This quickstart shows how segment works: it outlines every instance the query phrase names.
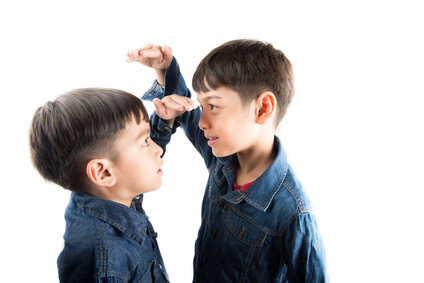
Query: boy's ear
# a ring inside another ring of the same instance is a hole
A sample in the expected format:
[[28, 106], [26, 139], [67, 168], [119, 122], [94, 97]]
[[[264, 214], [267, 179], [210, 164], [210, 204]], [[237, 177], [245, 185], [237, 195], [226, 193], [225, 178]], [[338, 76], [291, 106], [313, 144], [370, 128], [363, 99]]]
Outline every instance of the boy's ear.
[[87, 165], [86, 169], [86, 173], [90, 181], [97, 186], [106, 187], [113, 187], [116, 183], [116, 176], [115, 176], [111, 165], [112, 165], [110, 161], [106, 159], [101, 158], [99, 159], [92, 159]]
[[263, 124], [271, 118], [276, 110], [276, 99], [275, 95], [271, 92], [268, 91], [263, 93], [256, 99], [256, 122], [259, 124]]

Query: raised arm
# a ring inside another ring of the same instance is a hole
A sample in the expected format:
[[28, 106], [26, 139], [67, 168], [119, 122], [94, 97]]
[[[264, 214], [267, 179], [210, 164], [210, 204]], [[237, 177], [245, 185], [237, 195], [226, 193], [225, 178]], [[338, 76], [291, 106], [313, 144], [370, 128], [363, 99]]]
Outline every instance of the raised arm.
[[[202, 130], [198, 126], [199, 121], [202, 114], [200, 110], [197, 106], [191, 99], [191, 94], [180, 71], [179, 66], [175, 58], [171, 57], [171, 61], [169, 62], [172, 52], [170, 48], [165, 48], [155, 45], [148, 45], [146, 49], [135, 50], [128, 52], [128, 62], [137, 62], [155, 69], [157, 76], [157, 80], [151, 87], [141, 98], [145, 100], [153, 101], [157, 110], [150, 118], [151, 132], [151, 138], [165, 150], [173, 134], [180, 125], [182, 127], [186, 135], [202, 156], [208, 168], [213, 164], [216, 159], [213, 155]], [[167, 66], [165, 70], [163, 68]]]
[[[154, 84], [151, 89], [141, 98], [154, 101], [157, 111], [152, 115], [151, 119], [152, 139], [157, 139], [160, 145], [166, 145], [170, 140], [172, 134], [175, 133], [176, 129], [181, 126], [187, 137], [204, 159], [206, 165], [209, 169], [216, 161], [216, 159], [207, 143], [208, 139], [204, 136], [204, 132], [199, 127], [199, 121], [202, 115], [201, 111], [191, 99], [191, 94], [185, 83], [184, 79], [181, 74], [175, 57], [165, 73], [165, 88], [159, 87], [158, 84]], [[172, 118], [176, 116], [174, 121]]]

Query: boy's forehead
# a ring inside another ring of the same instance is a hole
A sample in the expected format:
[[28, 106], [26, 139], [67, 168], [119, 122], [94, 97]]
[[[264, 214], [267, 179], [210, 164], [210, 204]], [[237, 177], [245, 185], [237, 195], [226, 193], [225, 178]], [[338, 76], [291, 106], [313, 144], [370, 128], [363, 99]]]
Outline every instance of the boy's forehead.
[[223, 99], [223, 97], [219, 95], [210, 93], [210, 92], [206, 93], [197, 93], [198, 100], [199, 99], [203, 99], [207, 100], [216, 99]]
[[205, 92], [198, 92], [197, 94], [198, 98], [210, 100], [211, 99], [221, 99], [225, 98], [227, 92], [231, 91], [230, 89], [223, 87], [219, 87], [215, 89], [210, 89], [209, 91]]
[[144, 136], [149, 135], [150, 135], [150, 128], [149, 123], [143, 120], [142, 119], [138, 124], [134, 117], [127, 125], [122, 134], [127, 137], [136, 140]]
[[149, 123], [145, 122], [147, 121], [141, 120], [139, 124], [135, 123], [136, 124], [135, 129], [136, 127], [135, 131], [139, 132], [141, 134], [150, 134], [150, 127]]
[[143, 122], [147, 125], [142, 125], [142, 126], [137, 128], [139, 129], [135, 131], [135, 134], [137, 134], [137, 136], [136, 140], [141, 138], [145, 136], [149, 136], [150, 134], [150, 129], [149, 124], [143, 121], [141, 122]]
[[216, 89], [212, 89], [207, 92], [198, 92], [197, 94], [197, 98], [199, 101], [202, 100], [210, 100], [214, 99], [221, 100], [229, 100], [227, 99], [233, 100], [234, 96], [239, 97], [239, 94], [235, 91], [231, 89], [224, 87], [219, 87]]

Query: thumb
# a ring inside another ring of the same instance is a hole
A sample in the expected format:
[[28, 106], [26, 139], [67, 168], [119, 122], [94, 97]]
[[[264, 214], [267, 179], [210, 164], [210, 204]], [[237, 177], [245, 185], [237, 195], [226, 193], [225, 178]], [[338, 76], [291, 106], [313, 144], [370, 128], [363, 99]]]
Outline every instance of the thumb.
[[168, 46], [163, 46], [162, 48], [162, 52], [165, 60], [168, 61], [172, 61], [173, 56], [172, 53], [172, 49]]
[[166, 113], [166, 109], [165, 105], [160, 99], [156, 98], [154, 100], [153, 98], [153, 103], [156, 109], [156, 112], [159, 117], [164, 117]]

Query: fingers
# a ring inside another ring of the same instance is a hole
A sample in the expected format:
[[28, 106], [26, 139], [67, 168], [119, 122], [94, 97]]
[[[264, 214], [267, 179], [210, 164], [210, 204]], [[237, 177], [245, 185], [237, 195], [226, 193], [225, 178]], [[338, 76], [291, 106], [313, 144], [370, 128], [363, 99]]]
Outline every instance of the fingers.
[[175, 94], [174, 94], [164, 98], [164, 99], [169, 98], [167, 99], [172, 99], [173, 102], [177, 104], [182, 106], [185, 111], [190, 111], [196, 108], [197, 106], [197, 104], [191, 99], [187, 97], [182, 96]]
[[149, 43], [147, 44], [138, 50], [147, 50], [152, 48], [156, 45], [152, 44]]
[[184, 97], [175, 94], [173, 95], [164, 97], [162, 100], [155, 98], [153, 102], [155, 106], [157, 115], [164, 119], [172, 119], [178, 116], [187, 111], [191, 111], [197, 107], [196, 103], [192, 100], [190, 98]]
[[144, 51], [148, 51], [154, 49], [160, 49], [160, 46], [155, 45], [151, 44], [148, 44], [143, 47], [138, 49], [131, 50], [127, 52], [127, 62], [129, 63], [137, 61], [137, 59], [141, 59], [141, 57], [144, 57], [143, 54]]
[[131, 63], [137, 61], [132, 57], [130, 57], [127, 53], [127, 57], [126, 61], [127, 63]]
[[128, 52], [128, 56], [140, 56], [140, 54], [144, 51], [149, 50], [153, 48], [156, 48], [154, 47], [158, 45], [148, 44], [140, 48], [136, 49], [133, 50]]
[[146, 58], [155, 59], [162, 59], [163, 57], [162, 51], [160, 47], [161, 46], [156, 46], [153, 48], [144, 50], [140, 50], [138, 56], [141, 56]]
[[165, 105], [160, 99], [156, 98], [154, 100], [153, 98], [154, 107], [155, 105], [157, 115], [160, 117], [164, 117], [166, 113], [166, 110]]
[[153, 101], [154, 104], [156, 109], [156, 114], [160, 117], [165, 120], [170, 120], [174, 119], [180, 115], [185, 112], [183, 107], [180, 105], [176, 103], [171, 99], [169, 98], [161, 100], [157, 98], [156, 97]]
[[127, 52], [127, 57], [126, 61], [127, 63], [131, 63], [137, 61], [139, 50], [137, 49], [135, 50], [131, 50]]
[[162, 101], [165, 105], [166, 109], [174, 110], [179, 111], [186, 111], [185, 107], [186, 105], [187, 104], [183, 101], [179, 99], [175, 99], [179, 97], [167, 96], [165, 97], [164, 97]]
[[[127, 56], [130, 57], [138, 57], [140, 56], [148, 58], [153, 58], [162, 57], [162, 47], [158, 45], [149, 44], [141, 48], [132, 50], [127, 52]], [[170, 51], [167, 50], [168, 53], [167, 54], [170, 52], [171, 52], [172, 55], [172, 51]]]
[[158, 45], [149, 44], [141, 48], [133, 50], [127, 52], [127, 63], [131, 63], [137, 61], [149, 67], [157, 69], [164, 69], [168, 68], [173, 58], [172, 53], [172, 49], [167, 46], [162, 47]]
[[172, 49], [168, 46], [164, 46], [161, 48], [165, 61], [172, 61], [173, 56], [172, 53]]

